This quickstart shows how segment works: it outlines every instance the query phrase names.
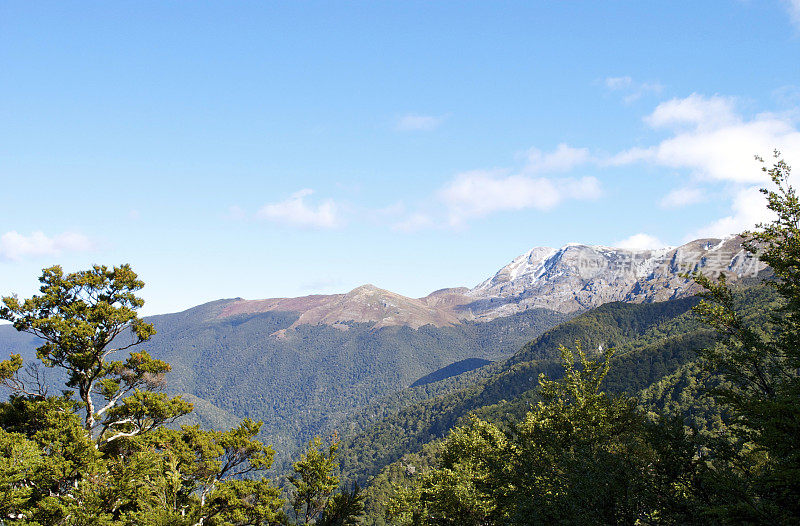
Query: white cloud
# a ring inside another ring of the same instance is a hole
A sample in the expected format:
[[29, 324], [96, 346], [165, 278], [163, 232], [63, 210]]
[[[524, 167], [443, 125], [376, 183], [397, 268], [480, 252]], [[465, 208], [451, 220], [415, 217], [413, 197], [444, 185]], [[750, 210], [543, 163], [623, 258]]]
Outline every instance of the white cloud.
[[687, 125], [704, 129], [717, 127], [737, 122], [741, 119], [735, 114], [734, 108], [735, 102], [732, 98], [719, 96], [705, 97], [695, 93], [683, 99], [674, 98], [658, 105], [651, 115], [647, 116], [644, 120], [653, 128], [678, 127]]
[[525, 171], [534, 173], [557, 172], [569, 171], [579, 165], [589, 162], [592, 158], [587, 148], [575, 148], [561, 142], [553, 152], [545, 153], [536, 148], [532, 148], [527, 151], [527, 163], [525, 167]]
[[79, 252], [91, 250], [94, 246], [89, 239], [82, 234], [71, 232], [65, 232], [53, 237], [49, 237], [39, 230], [28, 236], [22, 235], [15, 231], [8, 231], [0, 237], [0, 260], [13, 261], [19, 261], [23, 259], [47, 256], [58, 256], [68, 252]]
[[626, 89], [630, 87], [633, 81], [630, 76], [625, 76], [621, 77], [607, 77], [605, 80], [605, 84], [608, 89], [615, 90]]
[[657, 94], [663, 90], [663, 86], [659, 83], [655, 82], [637, 82], [629, 76], [623, 76], [619, 77], [607, 77], [604, 81], [606, 88], [612, 91], [618, 91], [624, 93], [623, 101], [629, 103], [639, 99], [643, 96], [649, 93]]
[[440, 191], [439, 196], [447, 208], [451, 226], [460, 225], [468, 219], [483, 216], [500, 211], [530, 209], [547, 210], [551, 209], [566, 199], [594, 199], [601, 195], [600, 182], [595, 177], [585, 177], [581, 179], [552, 179], [541, 177], [531, 177], [518, 174], [506, 175], [502, 172], [494, 171], [472, 171], [458, 175]]
[[673, 190], [663, 197], [659, 204], [663, 208], [677, 208], [699, 203], [706, 201], [706, 196], [702, 189], [694, 187], [681, 187]]
[[603, 193], [601, 185], [598, 179], [592, 176], [588, 176], [578, 179], [569, 179], [560, 181], [559, 186], [562, 192], [562, 197], [580, 200], [594, 200], [600, 198]]
[[[670, 100], [659, 105], [645, 120], [651, 127], [668, 132], [669, 136], [656, 145], [646, 148], [637, 147], [621, 152], [605, 163], [615, 165], [643, 162], [689, 171], [695, 179], [722, 182], [728, 185], [734, 196], [731, 214], [694, 232], [689, 237], [719, 237], [740, 232], [768, 218], [765, 199], [756, 189], [769, 184], [753, 155], [760, 154], [766, 157], [774, 149], [779, 149], [788, 162], [800, 160], [800, 133], [789, 114], [762, 113], [746, 119], [737, 109], [734, 98], [693, 94], [685, 98]], [[662, 200], [662, 206], [676, 206], [694, 201], [702, 196], [693, 191], [677, 189]]]
[[800, 159], [800, 133], [789, 118], [767, 113], [758, 115], [748, 121], [736, 112], [733, 99], [718, 96], [706, 97], [694, 94], [682, 99], [674, 99], [661, 104], [644, 120], [653, 127], [667, 130], [672, 135], [651, 148], [633, 148], [617, 154], [607, 163], [617, 165], [643, 161], [673, 168], [690, 170], [696, 177], [744, 184], [764, 181], [763, 175], [753, 157], [756, 153], [767, 154], [775, 148], [780, 149], [788, 159]]
[[255, 214], [258, 218], [299, 227], [331, 229], [341, 225], [339, 209], [335, 202], [329, 199], [316, 206], [310, 205], [304, 199], [314, 192], [310, 189], [303, 189], [293, 194], [286, 200], [265, 205]]
[[646, 250], [658, 249], [666, 247], [667, 245], [654, 236], [643, 233], [638, 233], [627, 238], [616, 242], [614, 247], [633, 250], [637, 249]]
[[561, 143], [553, 151], [545, 152], [537, 148], [532, 148], [524, 152], [524, 165], [516, 173], [509, 170], [479, 170], [464, 172], [455, 176], [439, 190], [435, 196], [436, 203], [429, 206], [427, 210], [408, 213], [405, 218], [393, 224], [393, 230], [409, 232], [444, 225], [455, 227], [461, 226], [471, 219], [485, 216], [497, 212], [530, 209], [549, 210], [567, 200], [591, 200], [602, 196], [601, 183], [594, 177], [572, 178], [545, 177], [544, 174], [570, 171], [581, 165], [598, 162], [586, 148], [577, 148]]
[[[569, 199], [594, 199], [602, 194], [599, 181], [595, 177], [573, 178], [553, 178], [547, 174], [572, 171], [584, 165], [603, 167], [645, 163], [687, 172], [695, 180], [684, 187], [675, 189], [659, 200], [663, 208], [675, 208], [703, 202], [710, 196], [703, 188], [713, 182], [726, 184], [726, 195], [735, 195], [731, 215], [701, 230], [734, 233], [753, 224], [764, 215], [764, 200], [749, 200], [745, 191], [755, 184], [767, 184], [754, 154], [768, 156], [774, 148], [780, 149], [788, 162], [800, 162], [800, 134], [791, 113], [763, 113], [747, 117], [740, 112], [735, 98], [716, 95], [712, 96], [691, 95], [662, 102], [643, 121], [664, 137], [651, 146], [633, 147], [611, 156], [600, 157], [583, 148], [561, 144], [547, 153], [533, 147], [526, 152], [525, 165], [519, 170], [472, 171], [457, 175], [438, 192], [437, 198], [444, 210], [413, 216], [395, 225], [395, 229], [412, 230], [441, 223], [441, 214], [445, 215], [450, 226], [462, 225], [470, 219], [485, 216], [495, 212], [528, 209], [548, 210]], [[643, 89], [654, 91], [661, 90], [658, 84], [637, 83], [629, 77], [610, 77], [604, 81], [608, 89], [623, 90]]]
[[400, 131], [430, 131], [436, 129], [443, 123], [447, 116], [435, 116], [415, 114], [407, 114], [399, 118], [396, 125], [396, 129]]
[[772, 221], [773, 213], [767, 209], [765, 196], [759, 190], [760, 186], [753, 186], [739, 190], [733, 200], [731, 214], [693, 232], [686, 237], [686, 241], [701, 238], [720, 238], [752, 228], [758, 223]]

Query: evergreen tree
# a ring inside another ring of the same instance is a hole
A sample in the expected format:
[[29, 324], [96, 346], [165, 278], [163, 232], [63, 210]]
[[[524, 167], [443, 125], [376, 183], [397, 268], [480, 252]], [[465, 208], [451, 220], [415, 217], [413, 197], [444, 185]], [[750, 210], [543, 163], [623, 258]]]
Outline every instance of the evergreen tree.
[[318, 435], [310, 441], [307, 449], [293, 466], [295, 473], [289, 477], [289, 481], [295, 488], [292, 504], [297, 524], [314, 524], [317, 518], [321, 515], [333, 493], [339, 485], [339, 478], [334, 473], [337, 463], [336, 455], [339, 445], [338, 437], [334, 435], [330, 440], [327, 449]]
[[[136, 311], [144, 302], [134, 294], [144, 285], [128, 265], [117, 267], [94, 266], [91, 270], [66, 274], [57, 266], [42, 271], [40, 294], [23, 301], [14, 296], [3, 298], [0, 317], [12, 322], [16, 329], [36, 335], [42, 342], [36, 353], [43, 366], [65, 372], [67, 389], [51, 396], [39, 368], [14, 355], [0, 363], [0, 381], [12, 392], [8, 401], [0, 404], [0, 518], [5, 524], [38, 525], [62, 524], [67, 525], [261, 525], [283, 522], [281, 494], [267, 479], [255, 477], [271, 466], [274, 451], [254, 439], [262, 424], [246, 420], [240, 426], [225, 432], [202, 431], [197, 427], [185, 426], [178, 430], [163, 426], [192, 411], [192, 406], [180, 397], [168, 397], [162, 390], [169, 365], [133, 348], [147, 341], [155, 332], [153, 326], [139, 319]], [[128, 353], [115, 362], [114, 353]]]
[[356, 526], [360, 523], [365, 511], [364, 501], [364, 497], [358, 484], [355, 484], [350, 491], [345, 490], [332, 496], [329, 500], [320, 518], [317, 522], [317, 526]]
[[772, 168], [763, 167], [774, 185], [772, 189], [764, 189], [768, 207], [776, 215], [774, 220], [744, 234], [746, 251], [770, 266], [776, 277], [771, 283], [783, 301], [767, 322], [757, 325], [749, 324], [736, 307], [731, 289], [727, 286], [724, 274], [716, 282], [702, 276], [696, 278], [707, 289], [706, 300], [696, 309], [704, 320], [719, 332], [719, 343], [703, 353], [706, 371], [721, 376], [724, 382], [710, 393], [719, 404], [731, 414], [731, 439], [723, 437], [710, 445], [709, 464], [720, 502], [711, 511], [724, 521], [772, 524], [798, 524], [800, 520], [800, 368], [800, 200], [790, 182], [791, 169], [776, 150]]
[[423, 475], [413, 487], [401, 489], [389, 507], [390, 518], [402, 524], [473, 525], [504, 524], [639, 524], [643, 523], [685, 524], [694, 522], [696, 505], [690, 490], [694, 483], [694, 451], [684, 439], [682, 426], [648, 422], [633, 400], [622, 396], [611, 396], [600, 389], [609, 368], [612, 352], [606, 351], [600, 360], [591, 359], [578, 344], [574, 351], [561, 347], [564, 376], [559, 382], [540, 376], [540, 400], [521, 423], [508, 429], [474, 418], [469, 425], [454, 430], [445, 441], [438, 467]]

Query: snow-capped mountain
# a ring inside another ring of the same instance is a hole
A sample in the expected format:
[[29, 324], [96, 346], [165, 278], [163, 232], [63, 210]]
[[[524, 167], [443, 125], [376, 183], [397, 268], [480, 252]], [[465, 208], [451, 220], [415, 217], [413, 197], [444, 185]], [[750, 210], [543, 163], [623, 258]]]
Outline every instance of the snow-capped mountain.
[[655, 250], [634, 250], [571, 243], [561, 248], [537, 247], [518, 257], [491, 277], [465, 294], [474, 300], [461, 306], [463, 315], [469, 314], [479, 319], [490, 319], [538, 307], [567, 312], [589, 309], [611, 301], [642, 302], [661, 301], [697, 293], [697, 286], [684, 274], [697, 271], [713, 275], [726, 272], [734, 279], [756, 274], [765, 268], [764, 264], [749, 256], [741, 246], [741, 238], [733, 236], [723, 239], [699, 239], [676, 248], [671, 247]]

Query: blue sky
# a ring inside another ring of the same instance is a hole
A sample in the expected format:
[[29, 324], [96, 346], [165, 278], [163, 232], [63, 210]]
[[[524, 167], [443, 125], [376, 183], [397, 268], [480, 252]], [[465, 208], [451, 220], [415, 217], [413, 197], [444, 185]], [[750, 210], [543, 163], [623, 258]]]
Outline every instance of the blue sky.
[[763, 180], [751, 156], [780, 146], [789, 162], [800, 163], [800, 1], [730, 1], [704, 2], [34, 2], [1, 2], [0, 12], [0, 293], [33, 294], [41, 267], [58, 263], [73, 271], [94, 263], [130, 263], [145, 281], [146, 313], [169, 312], [222, 297], [256, 298], [342, 292], [368, 282], [412, 297], [446, 286], [474, 285], [532, 246], [560, 246], [568, 242], [644, 247], [679, 244], [691, 238], [735, 232], [764, 217], [762, 202], [754, 190]]

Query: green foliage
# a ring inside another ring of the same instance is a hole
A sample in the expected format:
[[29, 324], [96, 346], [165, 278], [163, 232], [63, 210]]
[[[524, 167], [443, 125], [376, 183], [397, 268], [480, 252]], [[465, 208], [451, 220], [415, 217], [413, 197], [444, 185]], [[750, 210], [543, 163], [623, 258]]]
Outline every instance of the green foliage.
[[0, 429], [0, 516], [7, 517], [20, 511], [33, 496], [37, 486], [43, 478], [42, 473], [47, 466], [47, 460], [35, 443], [19, 433], [9, 433], [4, 430]]
[[[36, 525], [100, 525], [115, 526], [147, 524], [233, 526], [284, 523], [280, 491], [259, 474], [270, 468], [275, 453], [255, 439], [262, 425], [246, 419], [229, 431], [203, 431], [191, 426], [168, 430], [164, 425], [193, 410], [190, 403], [159, 391], [171, 366], [143, 351], [129, 351], [155, 334], [153, 326], [138, 319], [136, 311], [144, 302], [133, 294], [144, 285], [127, 265], [110, 269], [96, 265], [92, 270], [65, 275], [58, 266], [43, 270], [41, 295], [22, 301], [14, 297], [4, 298], [0, 316], [13, 322], [16, 329], [39, 337], [38, 357], [45, 367], [63, 370], [67, 389], [56, 395], [48, 395], [48, 384], [38, 368], [24, 365], [19, 354], [0, 362], [0, 382], [12, 392], [7, 402], [0, 403], [0, 520], [5, 524]], [[114, 352], [128, 352], [122, 362], [110, 359]], [[130, 343], [118, 343], [130, 337]]]
[[313, 438], [308, 444], [307, 448], [298, 461], [293, 464], [294, 472], [288, 479], [294, 489], [291, 501], [296, 524], [314, 524], [318, 526], [352, 526], [360, 524], [364, 513], [364, 498], [358, 485], [354, 485], [351, 491], [346, 490], [334, 493], [339, 485], [340, 480], [336, 473], [338, 466], [337, 453], [340, 445], [338, 437], [335, 433], [329, 440], [326, 448], [320, 436]]
[[[37, 356], [47, 368], [57, 367], [67, 372], [66, 387], [77, 389], [78, 398], [84, 405], [84, 427], [90, 436], [98, 436], [98, 447], [104, 447], [115, 440], [138, 435], [190, 412], [192, 407], [178, 398], [171, 400], [148, 391], [163, 386], [163, 374], [171, 370], [167, 363], [153, 358], [145, 351], [131, 353], [125, 362], [108, 360], [114, 353], [127, 350], [146, 341], [156, 333], [154, 327], [138, 318], [137, 311], [145, 302], [134, 294], [145, 285], [127, 264], [112, 269], [96, 264], [91, 270], [65, 274], [59, 265], [45, 269], [41, 277], [40, 295], [21, 301], [15, 296], [5, 297], [0, 312], [0, 318], [10, 321], [17, 330], [35, 335], [43, 342], [37, 349]], [[0, 364], [0, 381], [17, 394], [44, 397], [44, 389], [38, 381], [34, 390], [27, 388], [20, 372], [22, 361], [17, 354]], [[130, 343], [114, 345], [129, 334]], [[97, 398], [103, 400], [96, 409]], [[150, 418], [142, 418], [146, 412]]]
[[[57, 266], [43, 271], [41, 295], [26, 300], [4, 297], [0, 316], [37, 338], [37, 356], [46, 369], [60, 371], [66, 388], [51, 396], [53, 384], [19, 346], [0, 365], [0, 382], [12, 395], [0, 405], [0, 522], [24, 525], [257, 525], [287, 523], [281, 492], [264, 477], [276, 454], [256, 438], [264, 429], [248, 414], [272, 415], [269, 433], [281, 433], [287, 443], [350, 418], [349, 437], [341, 447], [335, 436], [327, 445], [316, 436], [294, 466], [290, 503], [296, 523], [321, 525], [396, 524], [655, 524], [732, 523], [793, 524], [800, 522], [800, 323], [800, 200], [788, 182], [790, 168], [779, 158], [768, 172], [776, 189], [764, 192], [777, 220], [745, 235], [745, 248], [770, 266], [775, 278], [770, 284], [728, 287], [724, 274], [718, 282], [697, 275], [707, 291], [703, 303], [693, 298], [648, 305], [606, 304], [542, 334], [508, 359], [469, 371], [465, 361], [427, 376], [413, 389], [374, 399], [477, 349], [492, 358], [502, 357], [518, 338], [539, 333], [558, 316], [538, 313], [457, 328], [385, 328], [373, 332], [364, 324], [351, 324], [346, 332], [328, 327], [302, 327], [284, 339], [269, 336], [292, 321], [290, 314], [274, 313], [219, 321], [184, 313], [157, 319], [177, 324], [166, 343], [179, 342], [179, 385], [214, 400], [218, 407], [198, 397], [222, 420], [232, 420], [228, 410], [245, 417], [233, 429], [213, 431], [195, 425], [167, 426], [193, 410], [189, 401], [163, 393], [170, 364], [134, 348], [155, 335], [154, 326], [137, 318], [142, 284], [128, 266], [66, 274]], [[282, 406], [268, 406], [248, 389], [230, 397], [234, 375], [230, 349], [260, 365], [240, 374], [256, 374], [275, 364], [276, 376], [260, 378], [271, 392], [284, 391]], [[246, 336], [269, 341], [270, 354], [236, 339], [233, 325], [253, 323]], [[203, 341], [227, 341], [224, 347], [198, 358], [186, 349]], [[368, 488], [337, 492], [340, 459], [345, 482], [369, 480]], [[181, 335], [189, 323], [194, 336]], [[170, 353], [161, 343], [159, 358]]]
[[[264, 422], [260, 438], [276, 447], [276, 470], [290, 472], [293, 458], [315, 434], [327, 435], [338, 429], [343, 436], [357, 432], [367, 421], [397, 410], [401, 407], [429, 397], [441, 387], [433, 384], [407, 392], [404, 388], [427, 374], [463, 359], [477, 358], [494, 360], [512, 355], [522, 345], [571, 316], [544, 309], [531, 309], [523, 313], [483, 323], [466, 323], [451, 327], [386, 327], [375, 330], [369, 323], [344, 324], [337, 328], [325, 325], [301, 326], [279, 337], [275, 333], [290, 326], [298, 318], [296, 313], [272, 312], [224, 317], [219, 316], [230, 300], [220, 300], [183, 312], [146, 318], [159, 331], [147, 343], [147, 350], [155, 358], [169, 363], [172, 368], [163, 392], [181, 396], [194, 404], [194, 411], [176, 420], [173, 425], [201, 423], [220, 430], [229, 427], [246, 417]], [[35, 360], [28, 350], [41, 344], [23, 333], [12, 332], [9, 326], [0, 326], [0, 346], [21, 355], [28, 364]], [[60, 376], [48, 370], [48, 386], [62, 385]]]
[[336, 455], [339, 445], [338, 437], [334, 435], [325, 449], [321, 438], [317, 436], [310, 441], [306, 450], [298, 461], [293, 464], [294, 474], [289, 477], [289, 482], [295, 487], [292, 504], [296, 519], [301, 524], [315, 523], [316, 519], [325, 509], [334, 491], [339, 486], [339, 478], [334, 473], [337, 463]]
[[719, 343], [703, 352], [705, 372], [719, 376], [723, 380], [710, 392], [714, 399], [731, 416], [730, 439], [717, 441], [709, 460], [722, 502], [714, 509], [723, 520], [771, 524], [796, 524], [800, 519], [800, 450], [797, 439], [800, 434], [800, 263], [800, 200], [790, 182], [790, 168], [775, 151], [775, 164], [770, 168], [764, 167], [774, 185], [774, 190], [762, 190], [775, 217], [774, 221], [744, 235], [746, 249], [771, 267], [776, 277], [772, 284], [783, 302], [769, 318], [756, 324], [746, 318], [738, 307], [723, 274], [716, 283], [703, 276], [696, 278], [706, 289], [706, 300], [697, 307], [697, 313], [719, 333]]
[[388, 510], [393, 521], [402, 524], [540, 524], [554, 522], [569, 524], [595, 524], [688, 523], [693, 521], [694, 504], [687, 490], [692, 484], [692, 450], [673, 447], [676, 437], [682, 437], [682, 427], [677, 436], [669, 427], [652, 427], [630, 398], [606, 395], [599, 389], [610, 366], [611, 352], [606, 352], [601, 361], [590, 360], [578, 345], [575, 352], [561, 347], [564, 374], [561, 382], [540, 377], [541, 399], [519, 424], [506, 429], [474, 417], [467, 426], [455, 429], [444, 442], [438, 466], [416, 480], [412, 486], [399, 489]]
[[316, 522], [317, 526], [355, 526], [359, 525], [364, 514], [364, 497], [358, 484], [355, 484], [352, 489], [343, 491], [332, 496], [328, 501], [319, 520]]
[[[470, 412], [477, 411], [485, 418], [495, 422], [521, 419], [536, 400], [539, 374], [544, 373], [556, 379], [563, 373], [557, 349], [579, 340], [588, 348], [616, 349], [615, 365], [605, 380], [610, 391], [635, 393], [697, 357], [693, 349], [710, 341], [710, 332], [701, 328], [690, 312], [699, 300], [689, 298], [675, 301], [640, 305], [612, 303], [580, 315], [545, 333], [529, 343], [507, 361], [493, 364], [476, 372], [443, 381], [449, 387], [440, 394], [434, 391], [436, 384], [425, 386], [434, 396], [395, 410], [372, 422], [362, 424], [362, 431], [343, 441], [342, 454], [342, 467], [346, 480], [364, 482], [407, 454], [420, 452], [425, 444], [445, 436], [453, 428], [464, 422]], [[373, 505], [368, 497], [367, 506]]]
[[[718, 404], [703, 396], [706, 384], [697, 375], [696, 350], [714, 344], [714, 332], [704, 327], [690, 310], [699, 300], [687, 299], [646, 305], [609, 304], [576, 317], [525, 346], [523, 351], [542, 359], [511, 364], [516, 357], [458, 378], [445, 379], [442, 394], [390, 413], [354, 437], [344, 441], [342, 453], [345, 479], [368, 480], [365, 490], [366, 523], [384, 525], [385, 503], [394, 491], [394, 486], [407, 486], [439, 459], [441, 437], [454, 427], [464, 423], [470, 413], [498, 425], [520, 422], [531, 408], [540, 401], [536, 379], [542, 371], [552, 378], [559, 378], [563, 370], [548, 346], [569, 343], [566, 339], [573, 336], [608, 350], [610, 341], [615, 344], [612, 366], [604, 380], [604, 389], [612, 393], [635, 394], [648, 387], [647, 395], [641, 403], [649, 418], [658, 420], [658, 413], [665, 412], [668, 420], [676, 418], [686, 421], [690, 432], [708, 436], [708, 430], [722, 428], [722, 413]], [[776, 306], [775, 292], [755, 281], [734, 291], [735, 304], [752, 323], [760, 323], [769, 316], [763, 314]], [[678, 440], [679, 427], [660, 433], [674, 442]], [[434, 396], [437, 384], [425, 386]]]
[[189, 393], [208, 402], [212, 408], [238, 417], [264, 421], [261, 438], [276, 447], [276, 465], [279, 470], [291, 471], [291, 459], [315, 435], [326, 436], [363, 414], [361, 408], [374, 403], [378, 399], [405, 388], [427, 374], [462, 359], [473, 358], [495, 359], [513, 354], [521, 345], [567, 318], [565, 314], [539, 309], [486, 323], [467, 323], [452, 327], [385, 327], [374, 330], [371, 323], [348, 323], [337, 328], [326, 325], [302, 325], [279, 336], [275, 333], [292, 325], [298, 317], [295, 313], [271, 312], [219, 318], [219, 314], [226, 302], [218, 302], [179, 313], [147, 318], [159, 330], [147, 346], [152, 355], [172, 364], [167, 391], [174, 394]]
[[[694, 309], [714, 332], [709, 332], [684, 315], [668, 316], [649, 326], [637, 315], [628, 320], [621, 305], [613, 323], [608, 323], [609, 313], [565, 324], [526, 347], [519, 361], [479, 384], [485, 385], [527, 363], [526, 358], [546, 359], [545, 351], [554, 334], [575, 332], [580, 325], [597, 329], [586, 340], [595, 349], [612, 337], [618, 355], [611, 369], [578, 352], [577, 367], [573, 355], [564, 354], [565, 375], [561, 381], [544, 380], [537, 392], [477, 409], [493, 419], [494, 423], [473, 416], [470, 424], [453, 430], [437, 447], [426, 446], [417, 461], [430, 466], [420, 475], [396, 470], [413, 459], [409, 454], [374, 479], [366, 494], [384, 496], [394, 491], [388, 511], [393, 521], [409, 524], [536, 524], [551, 522], [574, 524], [636, 524], [649, 523], [796, 524], [800, 519], [800, 454], [796, 437], [800, 436], [800, 325], [800, 201], [788, 183], [790, 169], [779, 157], [769, 173], [777, 190], [764, 192], [778, 219], [745, 236], [745, 248], [772, 267], [774, 293], [764, 286], [729, 289], [723, 275], [717, 283], [698, 275], [697, 280], [707, 288], [706, 299]], [[644, 389], [639, 400], [600, 392], [601, 384], [614, 391]], [[516, 424], [512, 414], [528, 399], [536, 405]], [[590, 322], [604, 317], [611, 331]], [[390, 476], [396, 479], [395, 489], [385, 489]], [[697, 360], [691, 352], [706, 347]]]

